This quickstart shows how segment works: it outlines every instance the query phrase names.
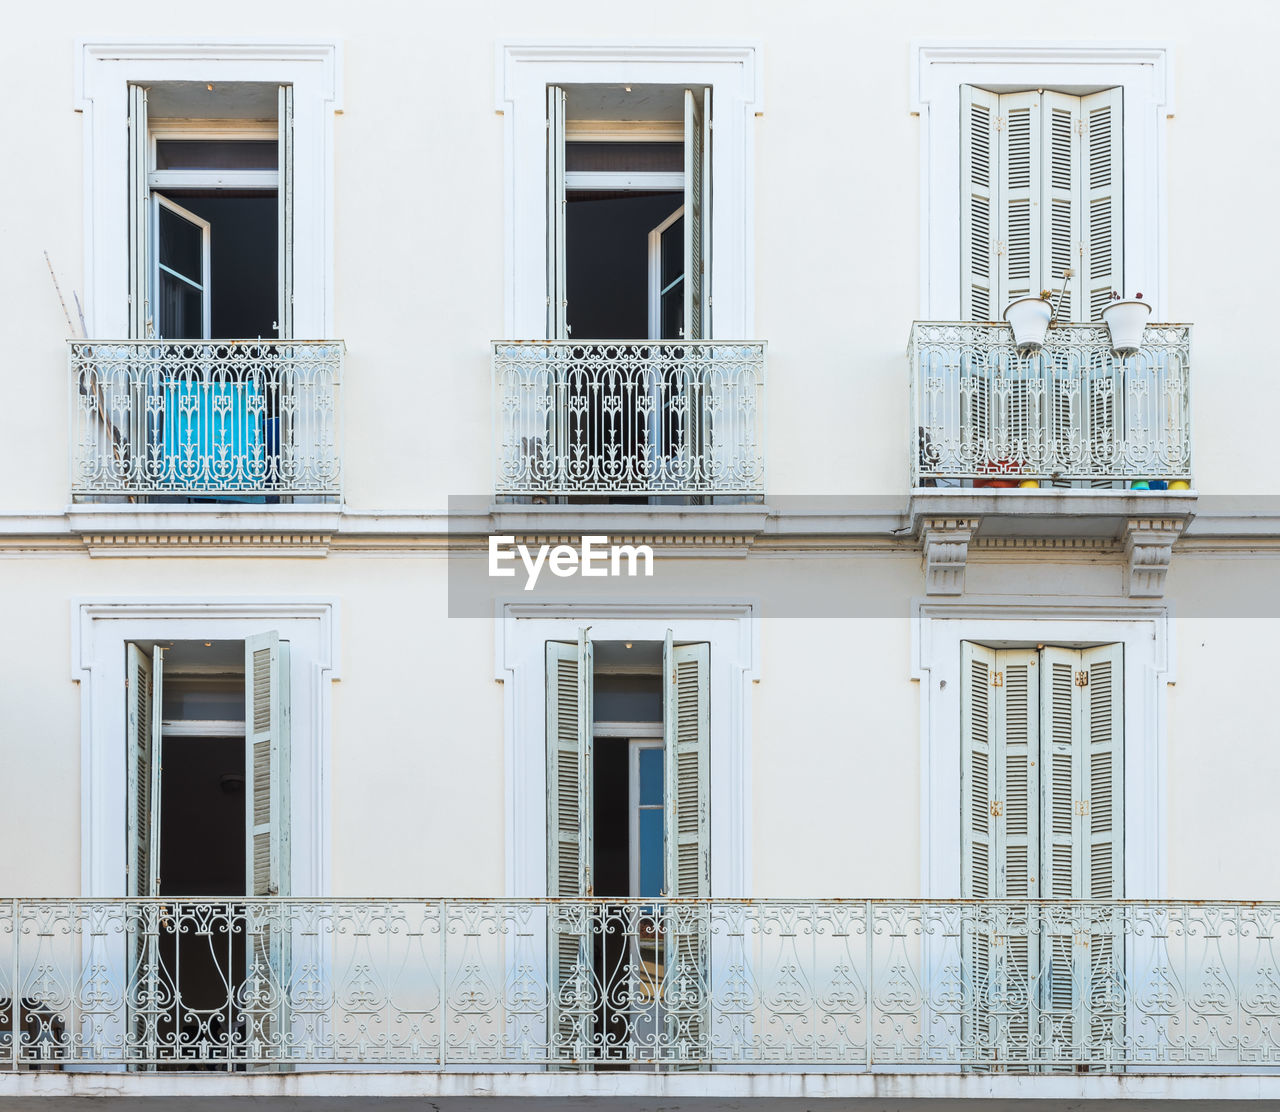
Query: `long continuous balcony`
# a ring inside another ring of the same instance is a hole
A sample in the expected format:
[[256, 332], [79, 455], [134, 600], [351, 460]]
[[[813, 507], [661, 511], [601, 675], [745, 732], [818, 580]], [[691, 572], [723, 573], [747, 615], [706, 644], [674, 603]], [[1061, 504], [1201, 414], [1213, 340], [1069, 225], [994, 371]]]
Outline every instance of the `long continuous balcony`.
[[622, 341], [614, 342], [497, 342], [493, 344], [495, 485], [499, 497], [650, 496], [689, 497], [762, 495], [764, 488], [765, 343], [752, 342], [692, 341]]
[[1107, 327], [1099, 324], [1067, 324], [1050, 329], [1043, 350], [1027, 357], [1015, 351], [1010, 328], [1003, 324], [915, 322], [908, 349], [911, 380], [913, 486], [1041, 487], [1068, 486], [1132, 488], [1135, 484], [1191, 483], [1190, 384], [1190, 326], [1178, 324], [1148, 324], [1140, 351], [1130, 357], [1113, 356]]
[[1174, 1067], [1231, 1072], [1280, 1067], [1280, 904], [1234, 902], [768, 901], [248, 900], [17, 900], [0, 902], [0, 1069], [121, 1066], [220, 1069], [301, 1065], [583, 1069], [601, 1065], [786, 1068], [860, 1072], [918, 1066], [1026, 1071], [1055, 1067], [1142, 1072]]
[[337, 417], [344, 345], [334, 341], [154, 341], [70, 341], [69, 354], [72, 425], [72, 496], [76, 501], [161, 500], [232, 497], [242, 500], [336, 500], [340, 493]]

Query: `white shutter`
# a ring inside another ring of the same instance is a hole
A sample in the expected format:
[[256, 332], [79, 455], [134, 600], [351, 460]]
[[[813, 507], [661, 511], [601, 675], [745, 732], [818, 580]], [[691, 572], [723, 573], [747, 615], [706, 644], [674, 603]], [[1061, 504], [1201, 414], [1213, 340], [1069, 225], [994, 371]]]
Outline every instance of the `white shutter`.
[[1040, 93], [1007, 93], [999, 98], [999, 203], [998, 240], [1000, 300], [992, 307], [997, 316], [1001, 315], [1006, 304], [1020, 297], [1040, 294], [1042, 263], [1039, 211], [1041, 192], [1041, 126]]
[[[663, 648], [664, 691], [663, 712], [666, 780], [665, 889], [667, 897], [706, 900], [710, 895], [709, 850], [709, 691], [710, 645], [703, 643], [675, 646], [669, 630]], [[696, 1061], [705, 1055], [705, 1042], [708, 1032], [708, 920], [705, 905], [666, 905], [666, 960], [661, 994], [666, 1013], [668, 1045], [675, 1057]]]
[[[580, 630], [578, 644], [554, 642], [547, 643], [547, 773], [549, 833], [548, 896], [561, 900], [581, 900], [593, 895], [592, 734], [593, 652], [587, 629]], [[592, 971], [593, 919], [587, 906], [573, 903], [551, 905], [550, 928], [553, 1057], [559, 1059], [582, 1058], [591, 1042], [594, 1012], [598, 1000]]]
[[1098, 320], [1110, 299], [1112, 290], [1133, 294], [1123, 289], [1123, 158], [1122, 89], [1118, 87], [1079, 98], [1083, 137], [1081, 154], [1082, 240], [1080, 275], [1078, 287], [1082, 292], [1081, 319]]
[[[1056, 303], [1065, 270], [1069, 268], [1079, 275], [1078, 253], [1082, 235], [1081, 227], [1080, 152], [1080, 97], [1045, 90], [1042, 97], [1041, 189], [1041, 215], [1042, 267], [1038, 287], [1054, 291]], [[1077, 320], [1072, 298], [1081, 287], [1078, 277], [1067, 282], [1057, 313], [1058, 319], [1065, 321]]]
[[162, 763], [161, 725], [163, 650], [154, 647], [151, 659], [133, 643], [127, 645], [127, 725], [129, 754], [127, 835], [129, 851], [126, 863], [128, 896], [133, 897], [153, 897], [158, 895], [160, 851], [159, 836], [160, 799], [160, 779]]
[[684, 95], [684, 261], [685, 281], [683, 287], [683, 339], [701, 339], [709, 337], [708, 288], [708, 250], [710, 178], [709, 169], [710, 143], [710, 91], [708, 87], [700, 92], [686, 88]]
[[548, 85], [547, 92], [547, 299], [548, 309], [547, 326], [549, 339], [564, 339], [568, 338], [567, 309], [565, 220], [566, 216], [565, 156], [565, 124], [567, 108], [566, 92], [561, 88]]
[[986, 321], [998, 318], [1004, 305], [997, 305], [998, 260], [996, 256], [999, 147], [996, 125], [1000, 98], [995, 94], [967, 85], [961, 87], [961, 266], [962, 280], [961, 317], [965, 320]]
[[143, 86], [130, 84], [128, 88], [128, 158], [127, 171], [128, 209], [129, 323], [131, 339], [145, 339], [152, 335], [149, 279], [152, 265], [150, 194], [148, 185], [149, 151], [147, 92]]
[[245, 775], [246, 821], [246, 895], [258, 897], [288, 895], [288, 761], [290, 716], [288, 644], [274, 630], [245, 639], [245, 711], [246, 733]]
[[293, 119], [294, 91], [292, 85], [280, 85], [278, 93], [278, 299], [277, 336], [282, 339], [293, 338], [293, 186], [294, 181], [293, 150]]
[[961, 729], [963, 761], [962, 790], [962, 896], [983, 899], [997, 896], [999, 886], [996, 877], [994, 817], [991, 813], [991, 803], [996, 800], [993, 763], [995, 728], [993, 720], [992, 677], [997, 668], [995, 651], [966, 641], [962, 646], [962, 684]]

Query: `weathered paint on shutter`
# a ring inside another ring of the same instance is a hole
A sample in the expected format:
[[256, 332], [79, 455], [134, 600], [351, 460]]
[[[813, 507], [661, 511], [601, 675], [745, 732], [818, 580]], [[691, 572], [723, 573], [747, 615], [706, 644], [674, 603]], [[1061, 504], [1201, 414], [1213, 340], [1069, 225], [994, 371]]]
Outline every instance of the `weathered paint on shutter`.
[[[577, 643], [547, 643], [547, 767], [549, 843], [548, 866], [548, 895], [561, 900], [580, 900], [593, 895], [592, 734], [593, 652], [587, 629], [581, 629]], [[592, 967], [593, 919], [587, 904], [554, 904], [549, 911], [553, 1051], [558, 1059], [581, 1058], [591, 1040], [596, 996]]]
[[567, 100], [565, 89], [548, 85], [547, 92], [547, 287], [548, 309], [547, 326], [549, 339], [564, 339], [568, 337], [567, 310], [565, 221], [566, 217], [565, 152], [565, 131]]
[[684, 94], [684, 266], [686, 279], [683, 285], [683, 338], [696, 339], [706, 338], [707, 332], [704, 311], [706, 307], [706, 278], [705, 231], [708, 217], [707, 200], [709, 181], [707, 162], [708, 156], [709, 90], [685, 89]]
[[277, 335], [281, 338], [293, 338], [293, 291], [294, 287], [293, 264], [294, 150], [293, 127], [294, 95], [293, 85], [280, 85], [278, 92], [278, 297]]
[[1020, 297], [1040, 294], [1043, 262], [1039, 215], [1041, 195], [1041, 124], [1040, 93], [1006, 93], [999, 98], [999, 119], [1000, 159], [998, 244], [1000, 303], [992, 306], [997, 315], [1002, 314], [1006, 304]]
[[[672, 633], [668, 630], [664, 646], [664, 694], [663, 713], [666, 780], [665, 883], [667, 897], [705, 900], [710, 896], [709, 847], [709, 773], [710, 645], [703, 643], [674, 646]], [[694, 1062], [705, 1054], [708, 1029], [708, 930], [704, 905], [667, 905], [666, 965], [662, 990], [670, 1046], [677, 1056]]]
[[246, 894], [252, 896], [288, 895], [287, 768], [290, 720], [288, 646], [275, 631], [250, 636], [245, 642], [246, 802]]
[[147, 101], [147, 90], [144, 86], [131, 84], [128, 88], [128, 163], [127, 168], [129, 317], [130, 339], [145, 339], [152, 335], [152, 313], [150, 303], [151, 241], [151, 198], [147, 181], [150, 162]]
[[1117, 87], [1080, 97], [1080, 114], [1082, 123], [1081, 172], [1082, 249], [1079, 287], [1087, 300], [1082, 309], [1089, 320], [1099, 320], [1113, 289], [1131, 297], [1134, 291], [1123, 290], [1123, 90]]
[[[1042, 116], [1040, 233], [1042, 246], [1040, 288], [1052, 290], [1058, 305], [1057, 318], [1064, 321], [1077, 320], [1073, 300], [1079, 289], [1081, 227], [1080, 154], [1080, 97], [1045, 90], [1041, 95]], [[1068, 281], [1059, 303], [1058, 296], [1066, 269], [1072, 269], [1078, 277]]]
[[996, 651], [965, 641], [962, 645], [961, 726], [963, 771], [962, 782], [962, 895], [966, 898], [986, 899], [997, 895], [994, 819], [990, 809], [994, 796], [994, 712], [992, 704], [992, 677], [996, 669]]
[[997, 305], [998, 265], [996, 250], [997, 233], [999, 142], [996, 126], [1000, 97], [996, 94], [967, 85], [961, 87], [961, 274], [962, 282], [961, 315], [963, 320], [986, 321], [998, 318], [1004, 306]]

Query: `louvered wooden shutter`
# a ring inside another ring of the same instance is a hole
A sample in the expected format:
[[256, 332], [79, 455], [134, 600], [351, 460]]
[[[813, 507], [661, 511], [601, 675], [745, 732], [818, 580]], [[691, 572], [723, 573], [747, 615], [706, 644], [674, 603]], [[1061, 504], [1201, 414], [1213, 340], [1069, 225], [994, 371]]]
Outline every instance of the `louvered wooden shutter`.
[[564, 339], [568, 337], [566, 267], [566, 241], [565, 130], [567, 103], [565, 89], [548, 85], [547, 92], [547, 287], [548, 309], [547, 326], [549, 339]]
[[159, 894], [160, 832], [160, 782], [162, 763], [162, 736], [161, 732], [163, 649], [155, 647], [150, 657], [130, 642], [127, 647], [127, 725], [129, 750], [127, 831], [129, 851], [126, 866], [128, 877], [127, 892], [130, 897], [152, 897]]
[[[664, 647], [664, 694], [663, 713], [666, 780], [665, 883], [668, 897], [705, 900], [710, 896], [709, 848], [709, 687], [710, 645], [702, 643], [675, 646], [668, 630]], [[668, 905], [663, 997], [667, 1018], [669, 1044], [677, 1057], [694, 1061], [704, 1057], [708, 1031], [708, 918], [705, 905]]]
[[684, 339], [703, 339], [709, 336], [708, 275], [708, 251], [710, 176], [709, 171], [710, 141], [710, 88], [700, 90], [686, 89], [684, 95], [684, 262], [686, 279], [683, 286], [684, 310]]
[[288, 643], [281, 640], [274, 630], [245, 639], [246, 805], [246, 846], [247, 896], [288, 895], [288, 761], [290, 716]]
[[292, 85], [280, 85], [278, 92], [278, 298], [277, 336], [281, 338], [293, 338], [293, 187], [294, 183], [293, 148], [293, 121], [294, 91]]
[[[1000, 131], [998, 252], [1001, 301], [1007, 303], [1019, 297], [1037, 294], [1041, 291], [1042, 251], [1038, 213], [1041, 194], [1041, 113], [1038, 93], [1013, 93], [1000, 96]], [[992, 307], [998, 316], [1003, 313], [1004, 303]]]
[[1087, 320], [1098, 320], [1110, 300], [1112, 290], [1131, 293], [1123, 290], [1123, 197], [1122, 88], [1114, 88], [1079, 98], [1083, 137], [1081, 145], [1082, 247], [1078, 286], [1086, 300]]
[[128, 162], [127, 167], [128, 215], [129, 319], [130, 339], [145, 339], [153, 334], [150, 302], [151, 236], [151, 208], [148, 181], [149, 158], [147, 90], [141, 85], [128, 85]]
[[961, 86], [961, 264], [962, 282], [961, 315], [964, 320], [987, 321], [997, 319], [1004, 306], [997, 306], [998, 264], [996, 252], [996, 212], [998, 205], [998, 136], [996, 130], [999, 102], [999, 95], [971, 86]]
[[[1038, 288], [1054, 290], [1056, 302], [1066, 268], [1079, 272], [1078, 252], [1081, 239], [1080, 152], [1079, 120], [1080, 98], [1046, 90], [1040, 96], [1042, 103], [1041, 179], [1042, 187], [1040, 233], [1043, 246], [1041, 275]], [[1071, 280], [1062, 296], [1058, 310], [1058, 318], [1065, 321], [1075, 320], [1074, 294], [1081, 288], [1077, 280]]]
[[[593, 650], [585, 628], [576, 643], [547, 643], [547, 755], [549, 844], [548, 865], [548, 895], [561, 900], [578, 901], [593, 895], [592, 734]], [[593, 918], [588, 904], [560, 902], [550, 909], [550, 960], [551, 968], [553, 1057], [563, 1062], [583, 1056], [592, 1039], [594, 1011], [597, 1002], [592, 967]]]

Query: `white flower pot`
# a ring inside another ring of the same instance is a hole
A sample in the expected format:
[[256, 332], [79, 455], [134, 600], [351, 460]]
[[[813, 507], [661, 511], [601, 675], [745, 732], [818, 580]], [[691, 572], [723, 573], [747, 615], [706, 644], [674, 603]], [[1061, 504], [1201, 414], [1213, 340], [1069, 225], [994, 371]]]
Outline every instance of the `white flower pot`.
[[1109, 329], [1113, 354], [1122, 358], [1135, 354], [1141, 347], [1144, 329], [1152, 311], [1151, 303], [1139, 300], [1120, 300], [1110, 304], [1101, 314]]
[[1050, 303], [1039, 297], [1024, 297], [1011, 302], [1004, 311], [1003, 317], [1012, 327], [1015, 346], [1021, 354], [1032, 354], [1039, 351], [1043, 346], [1052, 311]]

